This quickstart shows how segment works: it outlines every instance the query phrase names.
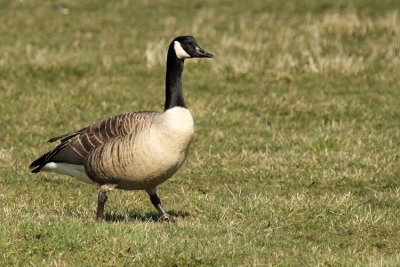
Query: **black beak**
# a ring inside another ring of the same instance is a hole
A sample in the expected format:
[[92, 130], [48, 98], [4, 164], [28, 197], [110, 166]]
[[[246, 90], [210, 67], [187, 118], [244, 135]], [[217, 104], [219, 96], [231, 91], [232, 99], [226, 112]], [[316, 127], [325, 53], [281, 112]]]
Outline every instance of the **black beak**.
[[196, 57], [203, 58], [214, 58], [214, 55], [205, 51], [199, 47], [195, 50], [197, 50], [197, 54]]

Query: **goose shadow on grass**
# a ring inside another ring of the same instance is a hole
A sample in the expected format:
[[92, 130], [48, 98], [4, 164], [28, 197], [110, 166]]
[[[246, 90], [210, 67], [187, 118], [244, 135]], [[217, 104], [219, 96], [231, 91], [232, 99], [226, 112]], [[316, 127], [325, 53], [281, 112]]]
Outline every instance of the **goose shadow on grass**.
[[[132, 221], [140, 221], [144, 222], [148, 221], [153, 222], [162, 222], [161, 216], [156, 212], [148, 212], [144, 214], [142, 213], [135, 212], [131, 212], [127, 214], [113, 213], [108, 213], [110, 212], [106, 213], [104, 217], [104, 221], [111, 222]], [[182, 218], [190, 216], [189, 214], [179, 212], [177, 213], [173, 211], [167, 211], [167, 212], [173, 220], [178, 217], [182, 217]]]

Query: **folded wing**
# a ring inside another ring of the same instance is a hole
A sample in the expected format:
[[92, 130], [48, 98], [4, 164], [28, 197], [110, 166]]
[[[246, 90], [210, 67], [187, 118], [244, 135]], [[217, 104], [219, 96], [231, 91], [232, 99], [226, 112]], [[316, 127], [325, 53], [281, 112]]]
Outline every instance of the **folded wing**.
[[34, 161], [29, 167], [33, 173], [39, 172], [47, 163], [51, 162], [70, 163], [68, 164], [82, 165], [84, 164], [84, 160], [94, 148], [107, 142], [109, 142], [115, 138], [120, 138], [132, 134], [139, 130], [143, 124], [143, 121], [149, 116], [154, 116], [157, 112], [137, 112], [135, 113], [128, 113], [117, 115], [81, 129], [74, 132], [70, 132], [50, 139], [49, 142], [62, 141], [55, 148]]

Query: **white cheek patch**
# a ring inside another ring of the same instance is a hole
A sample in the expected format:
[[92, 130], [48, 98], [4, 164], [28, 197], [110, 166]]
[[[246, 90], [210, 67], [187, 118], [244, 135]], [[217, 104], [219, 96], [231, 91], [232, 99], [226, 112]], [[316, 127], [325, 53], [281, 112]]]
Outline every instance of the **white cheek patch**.
[[190, 55], [182, 48], [181, 44], [177, 41], [175, 41], [174, 44], [174, 48], [176, 55], [179, 59], [190, 58]]

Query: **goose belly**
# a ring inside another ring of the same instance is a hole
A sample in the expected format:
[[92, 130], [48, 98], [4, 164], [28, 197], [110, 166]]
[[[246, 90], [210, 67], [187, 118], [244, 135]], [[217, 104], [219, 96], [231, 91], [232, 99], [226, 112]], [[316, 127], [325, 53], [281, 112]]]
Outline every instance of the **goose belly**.
[[149, 141], [144, 142], [139, 146], [134, 147], [135, 155], [136, 155], [129, 165], [126, 175], [122, 177], [119, 186], [125, 189], [145, 189], [152, 188], [165, 181], [177, 172], [185, 160], [190, 143], [180, 147], [179, 149], [175, 149], [172, 142], [171, 143], [163, 142], [159, 139], [150, 143]]
[[112, 144], [108, 144], [103, 148], [91, 154], [95, 157], [89, 158], [86, 166], [87, 172], [92, 179], [101, 184], [109, 183], [113, 184], [117, 184], [117, 188], [130, 190], [149, 189], [154, 187], [170, 178], [181, 166], [185, 159], [194, 133], [193, 120], [188, 120], [184, 127], [173, 128], [168, 126], [168, 123], [162, 124], [143, 131], [135, 136], [121, 140]]

